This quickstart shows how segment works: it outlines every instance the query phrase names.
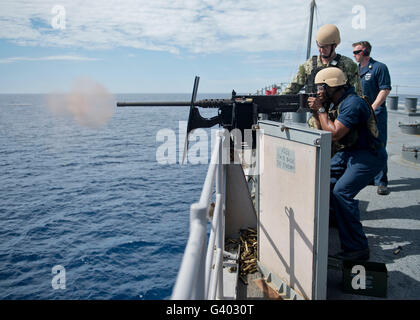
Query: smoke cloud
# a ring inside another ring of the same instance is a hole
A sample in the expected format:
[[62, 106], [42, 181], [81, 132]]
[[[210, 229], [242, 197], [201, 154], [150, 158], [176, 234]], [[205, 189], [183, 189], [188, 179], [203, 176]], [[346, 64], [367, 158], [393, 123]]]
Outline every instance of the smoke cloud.
[[115, 98], [107, 90], [104, 86], [89, 78], [81, 77], [75, 80], [72, 86], [70, 93], [66, 94], [50, 94], [47, 99], [47, 105], [49, 110], [56, 115], [71, 118], [80, 125], [95, 128], [101, 127], [105, 126], [112, 117], [115, 109]]

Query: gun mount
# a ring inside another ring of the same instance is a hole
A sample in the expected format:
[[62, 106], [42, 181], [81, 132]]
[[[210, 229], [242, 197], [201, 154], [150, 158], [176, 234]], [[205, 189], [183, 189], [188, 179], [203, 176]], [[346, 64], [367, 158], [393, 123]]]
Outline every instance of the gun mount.
[[[188, 136], [194, 129], [201, 128], [209, 128], [218, 124], [229, 131], [233, 129], [240, 129], [243, 135], [245, 129], [252, 129], [253, 125], [257, 124], [259, 114], [276, 115], [286, 112], [306, 112], [310, 110], [307, 105], [308, 97], [317, 95], [309, 93], [282, 95], [237, 95], [233, 89], [231, 99], [205, 99], [196, 101], [199, 79], [198, 75], [195, 78], [191, 101], [142, 102], [117, 102], [117, 107], [156, 107], [169, 106], [176, 107], [189, 106], [190, 110], [187, 127], [187, 133], [184, 154], [188, 148]], [[218, 108], [218, 115], [211, 118], [205, 118], [200, 115], [198, 107], [205, 108]]]

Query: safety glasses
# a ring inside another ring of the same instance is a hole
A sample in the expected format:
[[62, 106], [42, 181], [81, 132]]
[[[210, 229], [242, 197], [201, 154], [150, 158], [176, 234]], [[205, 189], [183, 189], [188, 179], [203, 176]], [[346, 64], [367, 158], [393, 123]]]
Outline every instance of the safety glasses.
[[321, 92], [326, 91], [326, 85], [324, 84], [320, 84], [318, 85], [317, 86], [317, 91]]
[[326, 49], [330, 47], [331, 45], [332, 44], [324, 45], [320, 45], [317, 41], [316, 44], [317, 42], [317, 47], [320, 49]]

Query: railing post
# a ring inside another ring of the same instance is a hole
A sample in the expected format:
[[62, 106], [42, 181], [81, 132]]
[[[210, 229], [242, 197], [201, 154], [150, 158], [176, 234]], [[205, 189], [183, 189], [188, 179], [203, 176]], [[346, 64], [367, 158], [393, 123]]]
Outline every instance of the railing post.
[[[220, 258], [218, 258], [219, 253], [224, 253], [220, 248], [216, 248], [214, 251], [215, 235], [217, 238], [217, 232], [219, 232], [218, 228], [219, 222], [222, 217], [222, 210], [221, 195], [217, 193], [216, 197], [216, 201], [215, 212], [213, 219], [214, 219], [212, 225], [214, 227], [212, 230], [212, 238], [211, 236], [212, 241], [209, 242], [208, 251], [211, 251], [211, 255], [210, 259], [207, 263], [208, 268], [208, 272], [207, 276], [209, 280], [207, 288], [208, 288], [208, 294], [207, 292], [208, 299], [213, 299], [216, 295], [216, 288], [218, 283], [219, 277], [219, 272], [221, 263], [220, 262]], [[214, 255], [216, 257], [214, 266], [214, 270], [212, 264]]]
[[[190, 219], [190, 233], [181, 265], [171, 299], [179, 300], [194, 299], [204, 299], [204, 281], [197, 281], [199, 276], [203, 277], [204, 273], [204, 264], [201, 260], [204, 254], [204, 248], [206, 241], [207, 211], [207, 207], [203, 207], [198, 203], [191, 204]], [[197, 266], [197, 258], [200, 259]]]
[[210, 285], [209, 295], [209, 299], [213, 300], [216, 298], [220, 299], [219, 298], [219, 293], [218, 295], [219, 287], [219, 280], [224, 278], [220, 276], [223, 272], [223, 251], [219, 248], [217, 248], [215, 253], [216, 257], [214, 272], [215, 279], [214, 277]]
[[208, 299], [210, 292], [210, 284], [212, 280], [212, 274], [214, 277], [213, 268], [213, 258], [215, 253], [214, 247], [216, 238], [216, 234], [220, 219], [221, 219], [222, 207], [223, 206], [222, 202], [222, 198], [220, 194], [216, 194], [216, 203], [213, 216], [211, 223], [211, 230], [208, 245], [206, 258], [205, 283], [205, 295]]
[[[225, 167], [223, 164], [223, 144], [224, 134], [223, 130], [219, 130], [215, 146], [199, 202], [191, 205], [190, 218], [190, 233], [186, 248], [171, 299], [214, 299], [217, 292], [217, 298], [223, 298], [223, 268], [224, 234], [225, 186], [226, 181], [225, 172]], [[205, 256], [205, 247], [207, 236], [208, 213], [213, 187], [216, 186], [216, 203], [212, 223], [212, 228], [207, 249], [207, 253]], [[212, 262], [215, 255], [216, 257], [216, 265], [212, 273]], [[214, 248], [215, 243], [216, 244], [216, 254]]]
[[[219, 253], [221, 256], [219, 262], [219, 266], [218, 273], [215, 273], [215, 275], [218, 279], [217, 284], [217, 299], [223, 299], [223, 263], [224, 241], [225, 236], [224, 232], [224, 228], [225, 214], [224, 216], [225, 208], [225, 189], [224, 172], [225, 166], [223, 163], [223, 143], [220, 143], [219, 150], [219, 160], [217, 173], [216, 188], [216, 192], [220, 197], [221, 205], [220, 216], [217, 222], [217, 248], [221, 250]], [[222, 140], [223, 132], [220, 132], [219, 134]]]
[[217, 299], [223, 299], [223, 263], [224, 241], [224, 219], [223, 208], [220, 214], [220, 218], [218, 219], [217, 236], [218, 240], [217, 247], [217, 251], [220, 256], [219, 261], [217, 261], [219, 264], [217, 271], [215, 274], [218, 280], [217, 283]]

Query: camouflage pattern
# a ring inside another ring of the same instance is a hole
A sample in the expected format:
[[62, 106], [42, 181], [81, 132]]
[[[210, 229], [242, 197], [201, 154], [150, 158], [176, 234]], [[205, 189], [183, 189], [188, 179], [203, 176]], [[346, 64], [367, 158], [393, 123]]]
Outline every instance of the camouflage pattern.
[[[358, 132], [356, 128], [353, 128], [342, 138], [338, 141], [332, 141], [331, 156], [332, 157], [333, 156], [339, 151], [349, 146], [351, 146], [355, 144], [357, 140], [358, 136]], [[331, 108], [328, 112], [329, 117], [331, 121], [335, 121], [337, 118], [339, 113], [339, 109], [341, 105], [342, 102], [336, 107]]]
[[[306, 84], [311, 75], [313, 66], [312, 58], [311, 56], [304, 64], [300, 65], [297, 73], [292, 81], [285, 89], [281, 94], [297, 94]], [[342, 55], [336, 66], [342, 70], [346, 75], [350, 84], [355, 88], [356, 93], [360, 96], [362, 95], [362, 89], [358, 67], [356, 63], [351, 59]], [[331, 66], [330, 63], [326, 64], [322, 63], [320, 56], [318, 56], [317, 61], [317, 68], [325, 68]]]
[[307, 122], [309, 127], [312, 128], [322, 130], [321, 126], [319, 124], [316, 120], [314, 116], [311, 116], [308, 120]]

